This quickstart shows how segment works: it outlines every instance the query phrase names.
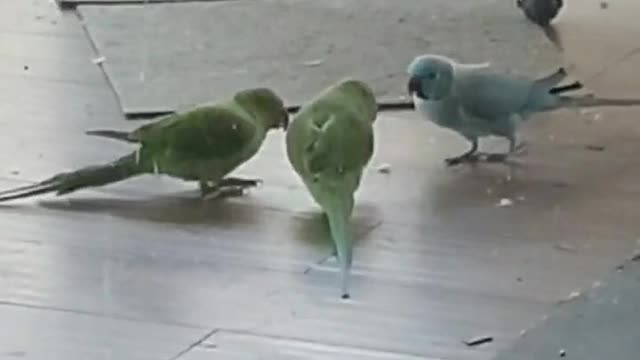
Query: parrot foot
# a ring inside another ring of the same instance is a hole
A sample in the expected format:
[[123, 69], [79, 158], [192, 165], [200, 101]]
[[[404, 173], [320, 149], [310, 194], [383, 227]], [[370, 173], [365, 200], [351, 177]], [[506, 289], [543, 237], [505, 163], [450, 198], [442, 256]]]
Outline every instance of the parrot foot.
[[214, 188], [205, 193], [202, 194], [202, 199], [206, 201], [215, 199], [244, 196], [246, 188], [241, 187], [237, 186], [231, 186], [227, 187], [220, 187]]
[[217, 185], [220, 187], [237, 187], [246, 188], [257, 187], [263, 183], [263, 179], [247, 179], [231, 177], [228, 177], [221, 180]]
[[200, 188], [202, 200], [208, 200], [225, 197], [237, 197], [245, 195], [246, 191], [250, 188], [256, 187], [263, 183], [261, 179], [245, 179], [229, 177], [221, 180], [215, 185], [205, 182], [200, 182]]
[[501, 163], [506, 162], [507, 159], [509, 155], [508, 153], [481, 153], [483, 154], [478, 154], [482, 161], [489, 163]]
[[527, 153], [529, 145], [528, 142], [524, 141], [522, 141], [516, 145], [511, 153], [514, 155], [524, 155]]
[[469, 154], [465, 153], [464, 155], [453, 157], [447, 158], [446, 157], [445, 162], [447, 166], [454, 166], [459, 165], [465, 163], [474, 163], [478, 161], [479, 159], [479, 154]]

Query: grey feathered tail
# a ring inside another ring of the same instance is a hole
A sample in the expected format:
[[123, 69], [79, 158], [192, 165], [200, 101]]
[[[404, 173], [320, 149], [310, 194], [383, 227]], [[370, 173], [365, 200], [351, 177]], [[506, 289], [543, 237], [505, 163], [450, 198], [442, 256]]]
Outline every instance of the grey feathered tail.
[[584, 96], [575, 97], [561, 96], [560, 99], [560, 107], [617, 107], [636, 106], [640, 106], [640, 99], [606, 98], [602, 98], [596, 97], [592, 95], [586, 95]]
[[29, 197], [47, 193], [54, 192], [58, 195], [66, 194], [83, 188], [96, 187], [120, 181], [144, 173], [142, 167], [137, 163], [136, 154], [132, 153], [108, 164], [86, 167], [73, 172], [61, 173], [41, 182], [0, 192], [0, 202]]
[[344, 300], [350, 297], [349, 286], [349, 278], [352, 265], [353, 249], [353, 243], [351, 230], [349, 227], [350, 212], [348, 203], [349, 199], [345, 198], [342, 194], [336, 194], [336, 198], [332, 199], [325, 210], [328, 219], [330, 231], [335, 244], [340, 272], [341, 284], [341, 296]]
[[582, 89], [583, 88], [583, 84], [581, 82], [577, 81], [575, 82], [567, 85], [559, 86], [554, 87], [549, 90], [549, 93], [554, 94], [558, 94]]

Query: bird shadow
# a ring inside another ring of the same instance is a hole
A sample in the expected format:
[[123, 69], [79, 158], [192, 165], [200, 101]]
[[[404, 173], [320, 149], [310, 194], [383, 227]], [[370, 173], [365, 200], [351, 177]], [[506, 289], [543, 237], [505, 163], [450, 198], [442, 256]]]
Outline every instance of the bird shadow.
[[429, 210], [443, 219], [449, 219], [461, 210], [469, 210], [489, 206], [499, 206], [500, 199], [507, 199], [515, 203], [520, 202], [526, 209], [529, 205], [544, 208], [551, 207], [570, 198], [572, 189], [569, 183], [560, 179], [539, 178], [532, 175], [537, 171], [521, 162], [509, 162], [501, 164], [490, 164], [464, 165], [449, 171], [447, 175], [440, 177], [438, 181], [427, 184], [424, 193], [424, 203], [428, 204]]
[[[334, 250], [326, 218], [319, 208], [309, 211], [297, 212], [269, 207], [253, 202], [250, 194], [242, 197], [225, 197], [207, 200], [201, 198], [194, 192], [186, 191], [164, 195], [157, 195], [141, 198], [103, 197], [99, 196], [41, 200], [37, 202], [39, 208], [61, 212], [105, 215], [129, 221], [140, 221], [189, 228], [190, 226], [220, 228], [241, 228], [245, 227], [258, 228], [279, 235], [288, 234], [294, 240], [328, 254]], [[360, 239], [379, 223], [374, 207], [367, 205], [357, 206], [351, 222], [355, 240]], [[28, 206], [17, 204], [2, 205], [2, 209], [25, 210]]]
[[[330, 232], [328, 219], [324, 213], [318, 209], [318, 210], [297, 213], [295, 216], [297, 220], [293, 225], [292, 232], [295, 237], [313, 247], [321, 249], [325, 249], [329, 248], [332, 253], [330, 255], [335, 253], [335, 248]], [[362, 204], [357, 204], [354, 210], [354, 214], [350, 221], [354, 244], [364, 240], [369, 233], [382, 224], [376, 207], [367, 203]]]
[[95, 214], [104, 214], [129, 220], [136, 220], [157, 223], [181, 225], [208, 225], [212, 226], [219, 225], [239, 226], [257, 222], [264, 210], [254, 205], [240, 202], [230, 198], [220, 198], [205, 200], [192, 192], [182, 192], [169, 195], [161, 195], [135, 199], [115, 197], [88, 197], [46, 200], [39, 201], [38, 205], [42, 208], [59, 211]]

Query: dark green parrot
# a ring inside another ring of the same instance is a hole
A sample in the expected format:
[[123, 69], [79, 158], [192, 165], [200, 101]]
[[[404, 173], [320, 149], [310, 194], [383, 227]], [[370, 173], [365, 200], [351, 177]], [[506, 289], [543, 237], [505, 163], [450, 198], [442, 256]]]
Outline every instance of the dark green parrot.
[[110, 163], [82, 168], [76, 171], [61, 173], [35, 184], [0, 192], [0, 202], [52, 192], [58, 195], [67, 194], [83, 188], [102, 186], [145, 174], [163, 174], [189, 181], [198, 181], [203, 198], [215, 197], [223, 193], [243, 193], [244, 189], [258, 185], [261, 180], [225, 177], [231, 172], [257, 153], [270, 129], [286, 128], [288, 124], [288, 114], [280, 97], [270, 89], [258, 88], [237, 92], [231, 100], [216, 104], [204, 105], [185, 111], [163, 117], [152, 123], [146, 124], [131, 132], [108, 130], [90, 131], [86, 134], [111, 138], [138, 144], [138, 149]]

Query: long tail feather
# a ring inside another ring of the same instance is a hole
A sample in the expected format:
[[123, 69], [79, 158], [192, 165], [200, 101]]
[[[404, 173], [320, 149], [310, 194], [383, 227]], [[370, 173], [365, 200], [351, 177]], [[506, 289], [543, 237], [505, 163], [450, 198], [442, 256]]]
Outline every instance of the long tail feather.
[[561, 105], [564, 107], [569, 107], [573, 106], [580, 107], [617, 107], [636, 106], [640, 106], [640, 99], [633, 99], [611, 98], [601, 98], [589, 95], [584, 96], [576, 97], [561, 97]]
[[584, 87], [582, 83], [578, 81], [577, 81], [570, 84], [561, 86], [554, 87], [549, 90], [550, 95], [551, 94], [558, 94], [582, 89]]
[[338, 260], [340, 268], [342, 299], [350, 298], [349, 287], [349, 279], [352, 262], [353, 247], [352, 234], [349, 225], [350, 214], [352, 206], [348, 202], [341, 199], [334, 199], [325, 210], [329, 221], [330, 231], [336, 247]]
[[0, 202], [18, 199], [53, 192], [57, 195], [61, 195], [73, 192], [82, 188], [95, 187], [117, 182], [144, 173], [143, 168], [136, 161], [135, 152], [105, 165], [90, 166], [71, 172], [58, 174], [46, 180], [32, 185], [24, 186], [0, 192]]
[[56, 183], [49, 183], [45, 182], [25, 186], [4, 191], [0, 192], [0, 201], [6, 201], [23, 198], [48, 193], [56, 190]]
[[139, 142], [131, 137], [129, 132], [113, 130], [91, 130], [84, 133], [88, 134], [86, 135], [103, 137], [133, 143]]

